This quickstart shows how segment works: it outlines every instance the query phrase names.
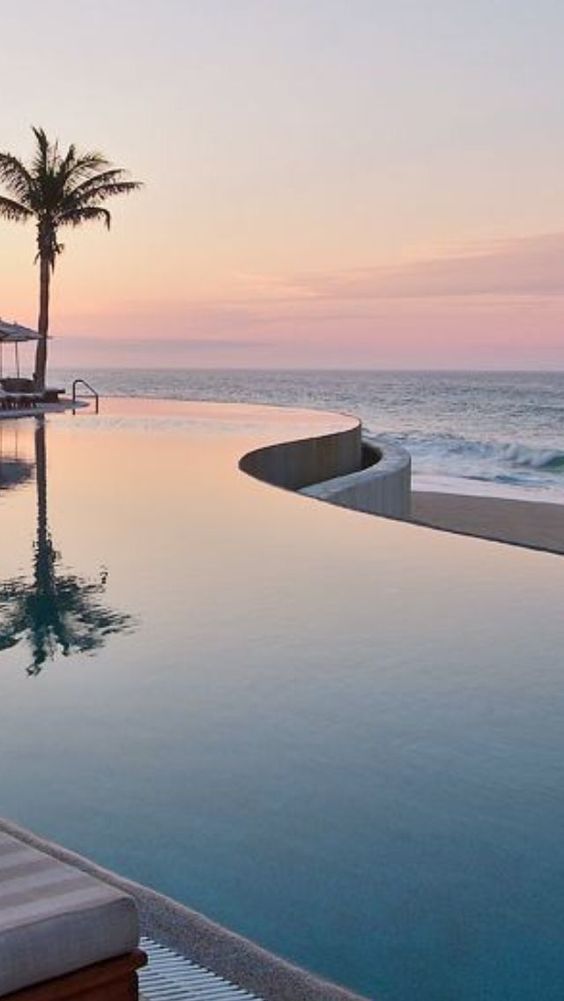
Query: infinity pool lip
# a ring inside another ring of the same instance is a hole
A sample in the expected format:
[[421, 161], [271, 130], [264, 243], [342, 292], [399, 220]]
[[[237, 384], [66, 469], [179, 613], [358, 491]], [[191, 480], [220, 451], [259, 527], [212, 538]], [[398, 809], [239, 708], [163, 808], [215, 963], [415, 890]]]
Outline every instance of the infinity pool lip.
[[272, 443], [251, 450], [243, 455], [239, 461], [239, 469], [260, 480], [292, 490], [298, 490], [324, 481], [358, 472], [362, 466], [362, 427], [360, 419], [346, 417], [341, 418], [351, 424], [334, 431]]
[[8, 819], [0, 818], [0, 830], [45, 853], [128, 893], [135, 899], [138, 909], [142, 934], [150, 939], [170, 948], [181, 955], [243, 989], [268, 1001], [367, 1001], [362, 996], [322, 979], [268, 951], [242, 936], [227, 929], [168, 897], [136, 882], [122, 877], [82, 856], [35, 834]]
[[239, 468], [255, 478], [276, 486], [300, 492], [305, 496], [357, 511], [407, 521], [411, 515], [411, 456], [405, 449], [373, 438], [364, 438], [362, 424], [357, 418], [351, 418], [351, 426], [334, 432], [266, 445], [247, 452], [239, 461]]

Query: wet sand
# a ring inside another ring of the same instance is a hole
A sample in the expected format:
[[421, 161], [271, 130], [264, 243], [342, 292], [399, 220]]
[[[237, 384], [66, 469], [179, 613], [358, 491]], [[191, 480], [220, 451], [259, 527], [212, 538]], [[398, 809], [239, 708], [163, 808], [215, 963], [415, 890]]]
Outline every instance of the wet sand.
[[557, 553], [564, 554], [564, 505], [540, 502], [426, 492], [413, 492], [412, 501], [412, 517], [416, 522], [449, 531]]

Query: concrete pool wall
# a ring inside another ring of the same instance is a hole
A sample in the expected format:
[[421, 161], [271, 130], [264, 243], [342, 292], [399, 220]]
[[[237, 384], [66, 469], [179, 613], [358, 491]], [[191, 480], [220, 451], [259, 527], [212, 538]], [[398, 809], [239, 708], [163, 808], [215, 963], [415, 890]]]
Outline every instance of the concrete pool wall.
[[409, 453], [399, 446], [363, 441], [361, 422], [355, 419], [352, 427], [329, 434], [265, 446], [247, 453], [239, 462], [240, 469], [258, 479], [288, 489], [297, 490], [305, 495], [355, 510], [408, 520], [411, 514], [411, 459]]
[[361, 468], [362, 458], [361, 423], [357, 418], [351, 418], [351, 426], [333, 433], [267, 445], [253, 450], [242, 457], [238, 467], [257, 479], [292, 490], [297, 490], [325, 480], [357, 471]]
[[411, 518], [411, 457], [405, 449], [394, 445], [376, 445], [365, 441], [363, 445], [364, 459], [364, 468], [351, 473], [303, 488], [300, 492], [305, 495], [355, 510], [407, 520]]

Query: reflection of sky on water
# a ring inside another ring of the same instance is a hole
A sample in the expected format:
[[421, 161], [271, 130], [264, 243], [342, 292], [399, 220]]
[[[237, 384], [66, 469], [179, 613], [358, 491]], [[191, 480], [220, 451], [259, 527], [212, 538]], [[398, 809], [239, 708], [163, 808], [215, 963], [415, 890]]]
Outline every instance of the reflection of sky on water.
[[[560, 651], [564, 638], [561, 604], [564, 564], [560, 558], [449, 536], [329, 507], [251, 480], [237, 470], [237, 458], [256, 436], [247, 415], [226, 434], [224, 411], [217, 434], [201, 416], [182, 425], [173, 404], [160, 410], [176, 427], [129, 426], [125, 403], [117, 418], [54, 418], [48, 422], [49, 527], [66, 567], [109, 569], [103, 602], [120, 613], [135, 612], [137, 630], [113, 635], [92, 660], [70, 654], [29, 685], [23, 644], [2, 653], [0, 675], [1, 811], [185, 901], [298, 961], [364, 991], [400, 1001], [520, 997], [520, 1001], [560, 1001], [564, 951], [555, 933], [564, 915], [563, 691]], [[34, 491], [29, 487], [2, 495], [3, 580], [28, 571], [36, 513]], [[261, 437], [283, 436], [292, 414], [267, 422]]]

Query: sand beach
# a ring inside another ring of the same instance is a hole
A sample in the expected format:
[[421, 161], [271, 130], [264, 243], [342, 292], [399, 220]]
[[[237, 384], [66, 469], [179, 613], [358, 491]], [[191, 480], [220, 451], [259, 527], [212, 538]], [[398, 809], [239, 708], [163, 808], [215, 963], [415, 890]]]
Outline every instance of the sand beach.
[[564, 505], [543, 502], [421, 491], [414, 491], [412, 499], [412, 515], [415, 522], [443, 530], [556, 553], [564, 554]]

